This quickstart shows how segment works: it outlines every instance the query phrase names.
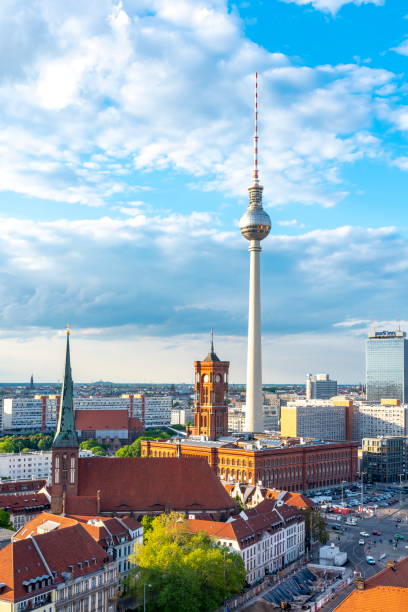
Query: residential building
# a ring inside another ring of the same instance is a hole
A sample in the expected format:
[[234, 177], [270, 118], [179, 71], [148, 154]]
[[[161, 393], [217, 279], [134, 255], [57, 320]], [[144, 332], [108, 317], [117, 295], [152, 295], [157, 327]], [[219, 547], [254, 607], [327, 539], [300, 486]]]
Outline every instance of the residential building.
[[198, 458], [149, 458], [103, 457], [79, 457], [79, 441], [76, 429], [73, 401], [73, 385], [70, 361], [69, 333], [67, 335], [65, 369], [58, 423], [52, 447], [52, 465], [51, 486], [46, 489], [50, 499], [52, 512], [58, 514], [89, 516], [107, 515], [113, 513], [120, 516], [132, 513], [137, 517], [146, 514], [154, 515], [171, 510], [188, 513], [205, 512], [212, 513], [215, 518], [225, 519], [236, 511], [236, 505], [227, 493], [207, 463]]
[[20, 480], [39, 479], [48, 479], [51, 472], [51, 451], [40, 451], [36, 452], [16, 453], [0, 453], [0, 478], [8, 478], [14, 481]]
[[365, 579], [360, 574], [355, 581], [355, 588], [334, 610], [334, 612], [386, 612], [391, 611], [400, 612], [408, 609], [408, 557], [404, 557], [398, 561], [387, 561], [387, 567], [370, 577]]
[[248, 508], [255, 507], [265, 499], [273, 499], [291, 506], [301, 509], [314, 508], [316, 504], [303, 494], [296, 492], [291, 492], [274, 489], [266, 488], [259, 485], [250, 485], [238, 483], [232, 484], [225, 483], [224, 486], [232, 498], [236, 500], [239, 499], [241, 503]]
[[306, 381], [306, 399], [329, 399], [337, 395], [337, 380], [331, 380], [329, 374], [307, 374]]
[[408, 401], [408, 346], [405, 332], [399, 330], [395, 331], [377, 331], [369, 334], [366, 344], [366, 384], [367, 400], [371, 402], [378, 402], [385, 398], [398, 399], [402, 403]]
[[36, 533], [24, 538], [24, 527], [21, 533], [23, 539], [16, 538], [7, 546], [0, 550], [0, 609], [5, 612], [19, 612], [35, 609], [39, 612], [66, 612], [70, 610], [85, 612], [114, 612], [116, 608], [116, 599], [119, 587], [119, 574], [117, 564], [94, 539], [80, 523], [60, 529], [56, 521], [46, 520], [38, 529]]
[[284, 436], [314, 438], [325, 440], [346, 440], [348, 432], [346, 432], [347, 412], [347, 406], [340, 403], [334, 403], [328, 400], [301, 400], [289, 401], [286, 406], [281, 407], [281, 435]]
[[228, 407], [228, 428], [229, 432], [240, 433], [245, 432], [245, 411], [240, 408], [236, 408], [234, 404], [229, 406]]
[[189, 408], [173, 408], [171, 411], [171, 419], [170, 424], [173, 425], [184, 425], [184, 426], [188, 423], [193, 423], [194, 419], [192, 410]]
[[399, 476], [405, 474], [405, 464], [407, 441], [406, 437], [381, 437], [376, 438], [363, 438], [362, 443], [362, 458], [361, 471], [366, 473], [368, 481], [394, 482], [399, 480]]
[[305, 519], [299, 510], [277, 500], [266, 500], [254, 508], [243, 511], [237, 516], [230, 519], [226, 522], [219, 522], [207, 520], [188, 520], [188, 529], [193, 532], [204, 531], [232, 551], [239, 553], [244, 562], [247, 574], [247, 583], [252, 583], [263, 578], [268, 574], [274, 573], [302, 556], [305, 549]]
[[[137, 418], [148, 429], [170, 424], [171, 419], [172, 401], [171, 396], [146, 396], [142, 394], [124, 394], [118, 397], [74, 397], [74, 411], [81, 411], [99, 410], [108, 413], [112, 411], [127, 411], [130, 418]], [[49, 432], [54, 431], [57, 423], [60, 399], [59, 395], [37, 395], [26, 397], [3, 398], [3, 430], [12, 433]]]
[[46, 483], [46, 479], [39, 479], [35, 480], [9, 481], [0, 482], [0, 496], [11, 495], [26, 495], [32, 493], [37, 493], [44, 487]]
[[14, 536], [14, 540], [30, 538], [43, 532], [45, 526], [52, 524], [53, 529], [61, 529], [80, 524], [87, 532], [106, 552], [116, 562], [119, 575], [122, 580], [128, 574], [132, 566], [129, 557], [133, 554], [135, 546], [143, 544], [143, 526], [130, 516], [117, 517], [95, 516], [64, 516], [43, 512], [25, 524], [24, 529], [20, 529]]
[[349, 441], [320, 443], [311, 441], [301, 443], [298, 438], [291, 447], [285, 440], [259, 440], [236, 440], [232, 438], [215, 441], [208, 441], [189, 438], [185, 439], [176, 439], [165, 441], [141, 440], [142, 457], [185, 457], [187, 461], [195, 457], [202, 457], [206, 459], [214, 472], [221, 480], [231, 483], [238, 482], [250, 484], [260, 484], [265, 487], [283, 489], [290, 491], [300, 491], [338, 484], [344, 481], [351, 482], [356, 480], [357, 464], [357, 442]]
[[10, 520], [15, 530], [20, 529], [23, 525], [29, 521], [35, 516], [50, 508], [50, 503], [48, 497], [43, 493], [32, 493], [28, 495], [0, 495], [0, 508], [6, 511], [10, 516]]

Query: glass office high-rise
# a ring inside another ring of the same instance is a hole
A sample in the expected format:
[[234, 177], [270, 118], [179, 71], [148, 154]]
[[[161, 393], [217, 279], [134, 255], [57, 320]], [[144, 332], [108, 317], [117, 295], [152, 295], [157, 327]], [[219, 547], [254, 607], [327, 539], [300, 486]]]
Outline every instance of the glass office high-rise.
[[370, 333], [366, 343], [366, 376], [367, 400], [376, 402], [388, 398], [397, 399], [404, 403], [408, 400], [408, 341], [406, 337], [406, 332], [399, 331], [385, 331]]

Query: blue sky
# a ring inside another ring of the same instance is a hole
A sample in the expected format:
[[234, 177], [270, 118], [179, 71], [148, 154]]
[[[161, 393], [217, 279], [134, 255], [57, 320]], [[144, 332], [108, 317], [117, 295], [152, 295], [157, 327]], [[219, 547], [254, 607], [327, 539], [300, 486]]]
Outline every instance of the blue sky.
[[260, 73], [260, 162], [265, 204], [274, 226], [263, 246], [263, 277], [264, 382], [303, 381], [306, 372], [327, 371], [342, 382], [359, 382], [364, 378], [364, 337], [371, 326], [407, 326], [407, 207], [408, 167], [407, 128], [408, 5], [402, 0], [255, 0], [229, 3], [223, 0], [93, 0], [83, 5], [73, 0], [57, 3], [52, 0], [4, 0], [0, 7], [0, 275], [0, 352], [3, 381], [27, 380], [32, 371], [39, 381], [59, 378], [62, 352], [61, 330], [68, 321], [73, 325], [74, 374], [77, 380], [191, 381], [193, 360], [206, 355], [209, 328], [215, 328], [218, 353], [231, 361], [232, 381], [244, 381], [248, 259], [247, 246], [237, 229], [250, 181], [253, 82], [255, 70]]

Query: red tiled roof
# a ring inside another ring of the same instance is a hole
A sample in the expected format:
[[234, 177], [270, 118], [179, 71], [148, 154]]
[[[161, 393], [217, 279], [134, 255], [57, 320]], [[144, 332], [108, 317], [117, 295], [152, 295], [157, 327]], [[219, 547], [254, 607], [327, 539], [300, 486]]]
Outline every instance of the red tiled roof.
[[265, 489], [265, 498], [277, 499], [280, 497], [286, 504], [300, 508], [311, 508], [316, 506], [309, 498], [302, 494], [296, 492], [292, 492], [282, 491], [274, 489]]
[[387, 567], [373, 575], [373, 576], [365, 580], [365, 589], [367, 589], [379, 586], [403, 587], [408, 588], [408, 557], [406, 557], [395, 563], [395, 567], [394, 569]]
[[[46, 576], [48, 571], [43, 559], [52, 572], [56, 572], [54, 584], [64, 581], [61, 572], [71, 572], [76, 577], [93, 573], [103, 567], [106, 557], [106, 553], [103, 549], [86, 531], [79, 523], [60, 529], [56, 529], [43, 534], [30, 536], [26, 539], [21, 539], [14, 541], [0, 551], [0, 571], [1, 581], [6, 585], [4, 590], [0, 595], [0, 600], [18, 601], [27, 597], [27, 591], [22, 582], [41, 576]], [[35, 591], [36, 595], [48, 591], [52, 587], [48, 586]], [[40, 551], [41, 555], [37, 551], [37, 546]]]
[[36, 492], [40, 490], [46, 483], [46, 479], [39, 479], [35, 480], [15, 481], [9, 481], [0, 483], [0, 495], [4, 495], [13, 494], [24, 492]]
[[[79, 496], [95, 497], [98, 489], [101, 493], [101, 511], [156, 511], [161, 512], [166, 509], [194, 511], [232, 509], [236, 506], [208, 464], [204, 459], [192, 457], [184, 458], [146, 458], [92, 457], [94, 458], [79, 458], [78, 490]], [[79, 511], [68, 510], [69, 514], [88, 514], [88, 511]], [[67, 498], [67, 508], [71, 508], [71, 499]], [[97, 514], [96, 509], [91, 514]]]
[[366, 590], [355, 590], [338, 605], [333, 612], [402, 612], [408, 609], [408, 588], [384, 586], [377, 586]]
[[0, 495], [0, 507], [10, 513], [22, 512], [32, 510], [36, 508], [42, 509], [43, 508], [49, 508], [50, 504], [48, 499], [44, 493], [31, 493], [26, 495]]
[[92, 409], [90, 410], [77, 410], [75, 413], [75, 428], [80, 431], [111, 430], [128, 430], [129, 426], [128, 410], [116, 410]]

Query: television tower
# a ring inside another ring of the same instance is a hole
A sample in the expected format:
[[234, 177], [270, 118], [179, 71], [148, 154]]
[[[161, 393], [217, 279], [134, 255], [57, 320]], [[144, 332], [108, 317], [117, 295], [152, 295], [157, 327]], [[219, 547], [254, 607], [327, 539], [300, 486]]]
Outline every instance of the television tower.
[[245, 430], [249, 432], [260, 432], [264, 431], [263, 418], [262, 375], [261, 323], [260, 276], [260, 257], [261, 249], [260, 242], [269, 235], [271, 227], [270, 217], [262, 207], [262, 197], [263, 187], [259, 184], [258, 154], [258, 72], [255, 77], [254, 124], [254, 136], [253, 181], [249, 190], [249, 202], [247, 210], [241, 218], [239, 224], [241, 233], [249, 242], [250, 264], [249, 292], [248, 333], [247, 366], [246, 393], [246, 415]]

